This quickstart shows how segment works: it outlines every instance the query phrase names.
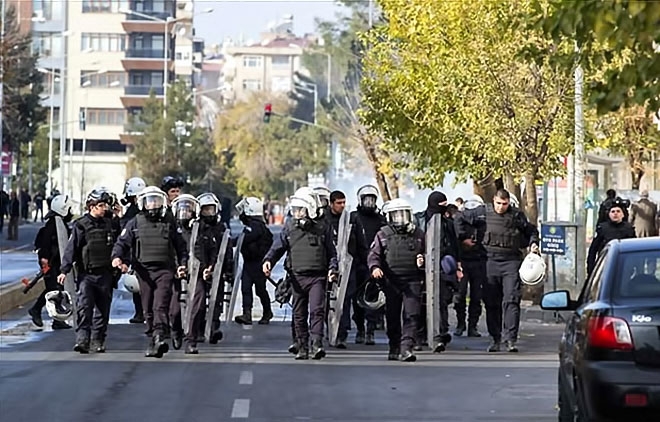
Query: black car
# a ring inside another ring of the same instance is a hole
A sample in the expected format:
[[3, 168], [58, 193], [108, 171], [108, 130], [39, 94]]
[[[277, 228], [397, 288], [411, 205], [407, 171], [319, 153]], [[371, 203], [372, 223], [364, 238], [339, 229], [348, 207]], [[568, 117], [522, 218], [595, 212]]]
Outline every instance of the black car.
[[560, 343], [558, 385], [559, 421], [578, 421], [582, 422], [622, 420], [633, 422], [660, 421], [660, 236], [651, 238], [618, 240], [611, 241], [599, 255], [594, 271], [584, 285], [578, 299], [572, 301], [568, 290], [556, 291], [545, 294], [542, 299], [541, 307], [546, 310], [571, 311]]

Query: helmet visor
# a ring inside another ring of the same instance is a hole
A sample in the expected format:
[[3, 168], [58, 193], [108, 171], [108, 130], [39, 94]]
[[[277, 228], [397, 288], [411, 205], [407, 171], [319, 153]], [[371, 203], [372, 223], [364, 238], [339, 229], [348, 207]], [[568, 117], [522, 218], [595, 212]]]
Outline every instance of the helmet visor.
[[291, 209], [292, 217], [295, 219], [301, 219], [306, 217], [307, 215], [307, 211], [306, 207], [300, 206], [292, 206]]
[[195, 209], [195, 203], [190, 200], [182, 200], [177, 203], [176, 208], [176, 216], [178, 220], [189, 220], [194, 217]]
[[365, 195], [361, 197], [361, 206], [365, 208], [376, 208], [376, 203], [377, 199], [376, 196], [372, 195], [368, 194], [370, 195]]
[[201, 215], [204, 216], [213, 216], [217, 215], [217, 209], [216, 205], [210, 204], [209, 205], [205, 205], [201, 207]]
[[388, 213], [388, 219], [390, 223], [397, 226], [401, 226], [409, 224], [412, 220], [410, 210], [396, 210]]
[[155, 194], [151, 195], [147, 195], [142, 198], [143, 204], [143, 209], [148, 210], [154, 210], [163, 207], [165, 201], [162, 195]]

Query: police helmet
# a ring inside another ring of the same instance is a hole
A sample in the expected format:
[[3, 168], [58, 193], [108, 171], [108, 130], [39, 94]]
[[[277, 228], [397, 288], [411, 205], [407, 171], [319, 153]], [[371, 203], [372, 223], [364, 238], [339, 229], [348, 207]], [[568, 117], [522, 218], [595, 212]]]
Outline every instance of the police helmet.
[[290, 204], [292, 216], [295, 220], [301, 220], [306, 217], [310, 218], [314, 218], [317, 214], [317, 204], [316, 200], [312, 195], [306, 194], [301, 194], [299, 195], [295, 195], [290, 198]]
[[321, 202], [322, 207], [325, 207], [329, 205], [330, 201], [331, 192], [328, 188], [323, 186], [318, 186], [320, 187], [315, 187], [313, 190], [318, 196]]
[[386, 301], [386, 297], [379, 284], [375, 280], [369, 279], [366, 284], [364, 288], [359, 292], [357, 300], [358, 305], [363, 308], [367, 310], [377, 310], [381, 308], [385, 305]]
[[172, 202], [172, 209], [174, 213], [177, 220], [184, 224], [188, 224], [191, 220], [195, 219], [199, 214], [199, 203], [197, 199], [193, 195], [187, 194], [183, 194], [175, 198]]
[[485, 202], [481, 196], [475, 194], [471, 196], [465, 201], [464, 205], [464, 209], [475, 209], [481, 206], [485, 206]]
[[47, 313], [52, 319], [65, 322], [73, 313], [73, 306], [70, 294], [66, 291], [60, 291], [57, 290], [48, 292], [45, 296]]
[[546, 275], [546, 266], [545, 262], [541, 256], [535, 253], [529, 253], [523, 261], [519, 270], [519, 275], [522, 282], [528, 285], [536, 285], [543, 281]]
[[69, 213], [71, 208], [71, 204], [69, 203], [69, 199], [67, 195], [63, 195], [59, 194], [52, 199], [50, 207], [52, 212], [57, 214], [62, 217], [66, 217]]
[[162, 179], [161, 186], [161, 190], [165, 192], [167, 192], [171, 189], [175, 188], [179, 188], [180, 189], [184, 187], [185, 183], [183, 179], [180, 177], [166, 176]]
[[412, 207], [406, 200], [399, 198], [386, 202], [383, 206], [383, 213], [385, 214], [388, 224], [398, 227], [403, 227], [412, 223]]
[[376, 202], [379, 195], [378, 189], [372, 185], [368, 184], [363, 186], [358, 189], [357, 194], [358, 203], [361, 208], [372, 209], [376, 209]]
[[293, 197], [299, 197], [307, 195], [311, 196], [315, 200], [316, 206], [316, 210], [317, 210], [315, 215], [311, 215], [310, 218], [315, 218], [323, 216], [323, 208], [328, 205], [324, 203], [321, 198], [317, 190], [307, 186], [300, 188], [295, 191]]
[[104, 203], [110, 206], [114, 206], [114, 200], [110, 191], [106, 187], [100, 186], [101, 187], [96, 187], [89, 192], [86, 199], [86, 206], [88, 207], [97, 205], [100, 203]]
[[160, 217], [164, 217], [166, 213], [166, 207], [167, 195], [162, 190], [155, 186], [147, 186], [137, 195], [137, 205], [140, 211], [144, 213], [147, 216], [153, 218]]
[[127, 291], [134, 293], [140, 293], [139, 281], [136, 276], [132, 273], [123, 274], [121, 277], [122, 283]]
[[247, 216], [263, 216], [263, 210], [264, 206], [262, 201], [258, 198], [254, 197], [246, 197], [241, 200], [235, 207], [239, 214], [243, 214]]
[[138, 177], [132, 177], [126, 181], [124, 188], [124, 195], [127, 197], [133, 197], [138, 195], [142, 189], [146, 188], [146, 183], [142, 178]]

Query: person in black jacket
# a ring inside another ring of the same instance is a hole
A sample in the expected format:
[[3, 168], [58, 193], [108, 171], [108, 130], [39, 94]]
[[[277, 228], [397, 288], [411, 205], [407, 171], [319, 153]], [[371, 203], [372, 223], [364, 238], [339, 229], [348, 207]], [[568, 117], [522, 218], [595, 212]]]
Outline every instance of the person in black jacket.
[[[121, 202], [127, 207], [120, 219], [120, 230], [124, 228], [128, 222], [134, 218], [139, 213], [139, 209], [137, 205], [137, 196], [146, 186], [145, 181], [139, 177], [132, 177], [126, 181], [124, 189], [124, 197]], [[132, 299], [135, 311], [133, 316], [129, 321], [129, 323], [136, 324], [142, 324], [145, 322], [141, 300], [140, 293], [132, 293]]]
[[[77, 304], [76, 343], [73, 350], [83, 354], [89, 353], [90, 348], [99, 353], [105, 352], [105, 341], [110, 315], [114, 283], [111, 262], [111, 253], [115, 238], [111, 220], [106, 217], [106, 212], [112, 203], [112, 196], [102, 189], [94, 189], [88, 194], [86, 202], [87, 213], [75, 221], [69, 241], [63, 255], [58, 283], [64, 284], [67, 275], [73, 268], [74, 263], [77, 268], [77, 278], [76, 282], [78, 291]], [[94, 318], [95, 307], [99, 313], [99, 318]]]
[[614, 200], [611, 204], [607, 212], [608, 220], [598, 224], [595, 235], [588, 252], [587, 265], [587, 277], [593, 272], [598, 255], [611, 240], [631, 238], [635, 238], [636, 236], [634, 228], [630, 223], [624, 220], [624, 214], [625, 204], [621, 201]]
[[[61, 217], [67, 229], [67, 236], [69, 236], [71, 231], [68, 225], [72, 218], [71, 208], [66, 195], [58, 195], [52, 199], [50, 211], [45, 216], [46, 222], [44, 226], [40, 229], [35, 240], [35, 248], [37, 252], [40, 266], [44, 274], [44, 289], [34, 304], [28, 312], [34, 324], [39, 327], [43, 327], [43, 322], [41, 314], [46, 302], [45, 296], [48, 292], [56, 290], [62, 291], [63, 287], [57, 281], [57, 277], [60, 273], [61, 262], [57, 231], [56, 226], [56, 216]], [[72, 328], [65, 321], [53, 320], [52, 325], [53, 330]]]
[[241, 285], [241, 289], [243, 301], [243, 314], [235, 317], [235, 322], [247, 325], [252, 325], [253, 285], [257, 296], [260, 300], [263, 311], [262, 316], [258, 323], [264, 325], [269, 323], [273, 316], [270, 297], [266, 288], [266, 278], [262, 270], [262, 263], [265, 255], [273, 244], [273, 237], [263, 218], [263, 204], [261, 200], [255, 197], [246, 197], [235, 206], [239, 214], [239, 218], [244, 225], [243, 233], [244, 237], [241, 250], [244, 261]]
[[146, 333], [149, 338], [145, 356], [160, 358], [170, 349], [167, 340], [170, 336], [169, 310], [172, 293], [172, 286], [175, 273], [181, 278], [185, 275], [188, 256], [188, 249], [172, 218], [166, 218], [166, 194], [154, 185], [143, 189], [138, 196], [138, 205], [141, 213], [126, 224], [112, 250], [112, 265], [126, 273], [130, 264], [139, 281], [142, 301], [146, 323]]

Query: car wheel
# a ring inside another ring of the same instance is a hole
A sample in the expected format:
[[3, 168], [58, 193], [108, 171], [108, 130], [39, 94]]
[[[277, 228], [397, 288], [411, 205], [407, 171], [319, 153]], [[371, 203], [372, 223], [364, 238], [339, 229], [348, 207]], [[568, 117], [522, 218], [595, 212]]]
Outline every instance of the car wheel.
[[558, 410], [559, 408], [558, 417], [558, 422], [576, 422], [576, 414], [572, 406], [571, 407], [571, 402], [566, 392], [566, 387], [562, 380], [561, 375], [558, 375]]

